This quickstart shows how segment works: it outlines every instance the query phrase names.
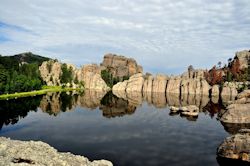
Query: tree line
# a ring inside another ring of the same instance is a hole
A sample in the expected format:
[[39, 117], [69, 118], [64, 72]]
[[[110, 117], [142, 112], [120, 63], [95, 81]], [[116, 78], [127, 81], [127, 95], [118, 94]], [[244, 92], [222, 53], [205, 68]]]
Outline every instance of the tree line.
[[20, 63], [17, 59], [9, 57], [6, 57], [0, 56], [0, 94], [14, 93], [17, 92], [23, 92], [41, 89], [43, 82], [40, 76], [39, 68], [39, 64], [35, 62], [29, 64], [24, 62]]

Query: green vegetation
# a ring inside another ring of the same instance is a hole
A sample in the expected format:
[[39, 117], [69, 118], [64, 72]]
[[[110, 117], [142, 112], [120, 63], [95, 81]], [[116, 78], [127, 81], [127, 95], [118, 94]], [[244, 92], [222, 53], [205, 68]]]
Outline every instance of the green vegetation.
[[10, 64], [13, 64], [13, 67], [9, 66], [8, 62], [2, 61], [0, 56], [0, 94], [8, 93], [21, 92], [31, 91], [34, 90], [41, 89], [42, 83], [42, 81], [40, 77], [38, 66], [38, 64], [34, 63], [30, 64], [16, 65], [16, 61], [10, 61]]
[[40, 77], [39, 66], [43, 61], [48, 60], [50, 59], [48, 58], [43, 57], [36, 55], [35, 55], [29, 52], [30, 53], [25, 53], [12, 56], [0, 56], [0, 95], [2, 94], [6, 94], [20, 92], [34, 91], [35, 90], [41, 89], [43, 82], [41, 78]]
[[68, 69], [67, 64], [64, 63], [64, 65], [63, 63], [61, 67], [62, 73], [60, 77], [61, 82], [62, 84], [71, 83], [73, 80], [73, 74], [72, 69], [73, 71], [72, 67], [69, 67]]
[[112, 88], [113, 86], [114, 85], [119, 82], [126, 80], [130, 79], [129, 78], [129, 76], [123, 76], [122, 78], [116, 77], [114, 77], [112, 73], [111, 73], [109, 69], [106, 69], [101, 71], [101, 76], [104, 81], [105, 81], [108, 86]]
[[43, 86], [41, 90], [37, 90], [28, 92], [22, 92], [18, 93], [6, 94], [0, 95], [0, 100], [14, 98], [18, 98], [32, 96], [41, 95], [45, 94], [49, 92], [62, 92], [76, 90], [83, 90], [79, 88], [66, 88], [59, 86]]

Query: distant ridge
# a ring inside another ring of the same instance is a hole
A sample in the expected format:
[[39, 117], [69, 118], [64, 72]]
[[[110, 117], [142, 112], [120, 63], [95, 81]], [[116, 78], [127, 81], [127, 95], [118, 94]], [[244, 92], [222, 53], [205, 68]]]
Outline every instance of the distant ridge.
[[7, 60], [5, 59], [13, 60], [19, 63], [37, 63], [39, 65], [43, 64], [41, 63], [45, 61], [51, 60], [50, 58], [41, 56], [39, 55], [34, 54], [31, 52], [25, 52], [23, 53], [22, 53], [10, 56], [0, 56], [0, 60]]

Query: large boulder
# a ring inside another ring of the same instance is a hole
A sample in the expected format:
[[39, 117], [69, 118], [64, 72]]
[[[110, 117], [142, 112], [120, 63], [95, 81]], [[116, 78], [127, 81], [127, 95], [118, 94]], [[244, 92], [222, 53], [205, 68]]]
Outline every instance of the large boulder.
[[220, 116], [220, 121], [224, 122], [225, 123], [250, 123], [250, 113], [249, 109], [250, 107], [250, 103], [246, 103], [248, 104], [232, 104], [227, 107], [225, 112]]
[[122, 82], [120, 82], [116, 84], [112, 87], [112, 91], [114, 92], [119, 91], [123, 91], [128, 93], [137, 92], [141, 92], [141, 93], [143, 92], [144, 78], [142, 74], [141, 73], [137, 73], [139, 74], [136, 74], [130, 77], [129, 80], [126, 80]]
[[188, 105], [190, 106], [180, 107], [180, 110], [182, 115], [191, 116], [198, 116], [199, 112], [199, 108], [195, 105]]
[[49, 165], [53, 166], [66, 165], [92, 166], [110, 166], [114, 165], [109, 161], [105, 160], [97, 160], [92, 162], [87, 159], [86, 157], [72, 154], [70, 153], [65, 153], [59, 152], [55, 149], [49, 145], [43, 142], [39, 141], [25, 141], [11, 140], [7, 138], [1, 137], [0, 138], [0, 165], [6, 166], [9, 165], [13, 166], [26, 165]]
[[137, 74], [136, 74], [130, 77], [127, 83], [126, 92], [142, 92], [144, 81], [144, 79], [143, 74], [139, 73]]
[[234, 100], [238, 93], [236, 87], [235, 83], [231, 82], [225, 82], [222, 88], [221, 95], [223, 101], [225, 101]]
[[127, 87], [128, 81], [129, 80], [126, 80], [122, 82], [119, 82], [112, 87], [112, 91], [114, 92], [119, 91], [124, 91], [125, 92]]
[[142, 67], [139, 65], [137, 63], [133, 58], [126, 58], [125, 56], [113, 54], [110, 53], [105, 55], [104, 56], [103, 62], [100, 65], [105, 68], [108, 68], [115, 78], [116, 77], [117, 77], [121, 78], [126, 77], [124, 76], [129, 77], [133, 75], [138, 73], [142, 73], [143, 71]]
[[250, 130], [248, 129], [242, 129], [237, 134], [227, 137], [222, 144], [218, 147], [217, 151], [217, 155], [222, 158], [232, 159], [245, 161], [246, 162], [250, 162]]
[[240, 69], [243, 69], [248, 68], [248, 59], [250, 59], [250, 50], [245, 50], [237, 52], [236, 53], [235, 59], [238, 59], [240, 64]]
[[91, 90], [105, 91], [109, 91], [110, 89], [105, 82], [101, 77], [101, 75], [96, 73], [90, 72], [86, 72], [83, 76], [84, 86], [86, 89]]

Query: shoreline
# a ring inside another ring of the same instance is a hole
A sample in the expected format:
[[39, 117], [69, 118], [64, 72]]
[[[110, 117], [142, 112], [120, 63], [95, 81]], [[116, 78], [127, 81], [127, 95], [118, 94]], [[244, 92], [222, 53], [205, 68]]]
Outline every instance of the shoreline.
[[103, 159], [90, 161], [88, 158], [81, 155], [76, 155], [69, 152], [60, 152], [56, 149], [48, 144], [42, 141], [32, 141], [34, 140], [26, 141], [16, 140], [4, 137], [0, 137], [0, 150], [1, 154], [0, 159], [0, 165], [56, 165], [68, 165], [91, 166], [113, 166], [112, 162]]
[[4, 100], [16, 98], [28, 97], [32, 96], [43, 95], [49, 92], [59, 92], [74, 91], [74, 90], [78, 91], [82, 91], [85, 89], [81, 88], [63, 88], [59, 86], [57, 87], [49, 87], [45, 86], [47, 87], [40, 89], [42, 90], [37, 90], [26, 92], [21, 92], [9, 94], [4, 94], [0, 95], [0, 100]]

